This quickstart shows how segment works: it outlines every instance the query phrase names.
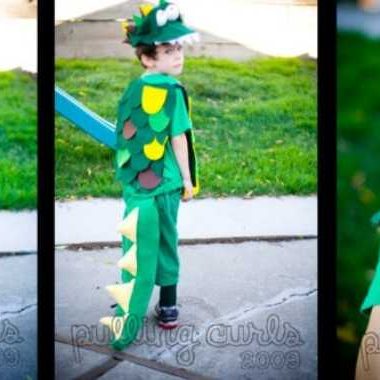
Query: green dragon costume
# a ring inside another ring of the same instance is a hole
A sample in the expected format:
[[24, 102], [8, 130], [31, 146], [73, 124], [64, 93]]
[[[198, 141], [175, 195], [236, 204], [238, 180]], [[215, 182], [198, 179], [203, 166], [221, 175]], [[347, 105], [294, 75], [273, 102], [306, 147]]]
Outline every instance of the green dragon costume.
[[[376, 268], [374, 277], [371, 283], [365, 298], [360, 308], [360, 312], [368, 315], [373, 306], [380, 305], [380, 251], [379, 249], [378, 258], [378, 262]], [[380, 210], [371, 219], [371, 223], [380, 231]]]
[[[187, 111], [190, 115], [189, 99], [183, 86], [175, 79], [168, 75], [146, 75], [132, 82], [122, 98], [120, 104], [118, 121], [116, 130], [117, 136], [117, 163], [118, 167], [117, 178], [125, 185], [132, 183], [141, 191], [154, 189], [163, 181], [164, 160], [164, 152], [169, 136], [169, 123], [175, 117], [174, 113], [178, 106], [178, 89], [182, 92], [185, 100]], [[186, 132], [188, 144], [190, 171], [195, 194], [199, 191], [198, 186], [194, 148], [194, 138], [191, 128]]]
[[[122, 235], [123, 255], [117, 264], [121, 271], [122, 284], [107, 285], [106, 289], [117, 302], [115, 315], [102, 318], [100, 322], [109, 327], [113, 334], [111, 346], [119, 351], [134, 341], [142, 325], [152, 293], [154, 285], [166, 286], [178, 284], [179, 266], [177, 251], [178, 236], [176, 228], [177, 214], [183, 183], [170, 141], [170, 137], [184, 133], [187, 139], [190, 172], [194, 196], [199, 192], [198, 172], [191, 119], [191, 101], [181, 83], [170, 75], [156, 73], [143, 75], [130, 83], [120, 100], [116, 130], [117, 141], [116, 160], [116, 178], [121, 182], [123, 189], [123, 197], [126, 204], [124, 219], [119, 226], [119, 231]], [[156, 8], [149, 5], [140, 7], [141, 17], [134, 16], [135, 24], [133, 30], [127, 27], [127, 40], [133, 47], [142, 44], [154, 44], [166, 42], [191, 41], [195, 32], [183, 25], [176, 5], [165, 1], [161, 1]]]

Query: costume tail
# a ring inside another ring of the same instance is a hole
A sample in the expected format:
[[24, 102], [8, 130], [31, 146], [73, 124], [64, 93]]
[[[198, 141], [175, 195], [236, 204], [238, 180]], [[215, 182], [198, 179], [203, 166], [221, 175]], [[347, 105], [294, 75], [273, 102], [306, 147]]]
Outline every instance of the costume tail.
[[114, 349], [121, 350], [134, 341], [143, 323], [155, 282], [157, 263], [157, 255], [153, 254], [158, 251], [159, 243], [158, 212], [153, 198], [128, 201], [124, 221], [119, 225], [119, 230], [123, 236], [123, 255], [117, 264], [121, 270], [122, 284], [116, 284], [105, 286], [107, 290], [117, 303], [115, 315], [102, 318], [100, 322], [110, 328], [114, 336], [111, 345]]

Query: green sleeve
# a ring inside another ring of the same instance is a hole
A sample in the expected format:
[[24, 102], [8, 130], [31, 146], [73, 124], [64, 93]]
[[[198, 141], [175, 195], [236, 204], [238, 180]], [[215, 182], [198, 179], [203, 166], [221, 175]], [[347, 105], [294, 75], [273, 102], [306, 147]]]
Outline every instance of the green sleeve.
[[368, 315], [371, 310], [372, 307], [376, 305], [380, 305], [380, 256], [379, 259], [376, 269], [374, 277], [371, 283], [365, 298], [360, 308], [360, 312], [365, 314]]
[[181, 134], [188, 130], [192, 127], [191, 121], [189, 117], [185, 102], [184, 96], [181, 89], [177, 88], [176, 91], [176, 97], [175, 107], [172, 118], [171, 123], [170, 132], [170, 136], [176, 136]]

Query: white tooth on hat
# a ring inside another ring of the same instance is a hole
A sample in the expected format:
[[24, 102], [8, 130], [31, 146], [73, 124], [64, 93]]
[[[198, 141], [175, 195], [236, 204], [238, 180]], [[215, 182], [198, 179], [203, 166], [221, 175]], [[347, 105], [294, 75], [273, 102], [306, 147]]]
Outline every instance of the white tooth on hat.
[[[165, 42], [171, 44], [175, 44], [177, 43], [182, 44], [187, 43], [191, 45], [195, 42], [199, 41], [199, 34], [196, 32], [195, 32], [170, 40], [169, 40]], [[163, 42], [154, 42], [155, 45], [158, 45], [162, 43]]]
[[172, 20], [172, 21], [177, 19], [179, 16], [179, 10], [177, 5], [174, 4], [170, 4], [165, 10], [167, 18], [167, 19]]
[[159, 10], [156, 14], [156, 19], [157, 25], [162, 27], [163, 26], [167, 23], [167, 15], [163, 10]]

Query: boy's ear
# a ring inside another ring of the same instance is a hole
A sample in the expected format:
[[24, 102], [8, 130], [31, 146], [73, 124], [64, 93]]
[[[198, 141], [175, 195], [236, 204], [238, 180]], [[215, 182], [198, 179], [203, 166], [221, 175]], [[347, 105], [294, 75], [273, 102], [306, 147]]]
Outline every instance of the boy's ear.
[[148, 56], [144, 54], [142, 54], [141, 57], [141, 61], [144, 66], [148, 68], [153, 68], [154, 64], [154, 60], [153, 58]]

